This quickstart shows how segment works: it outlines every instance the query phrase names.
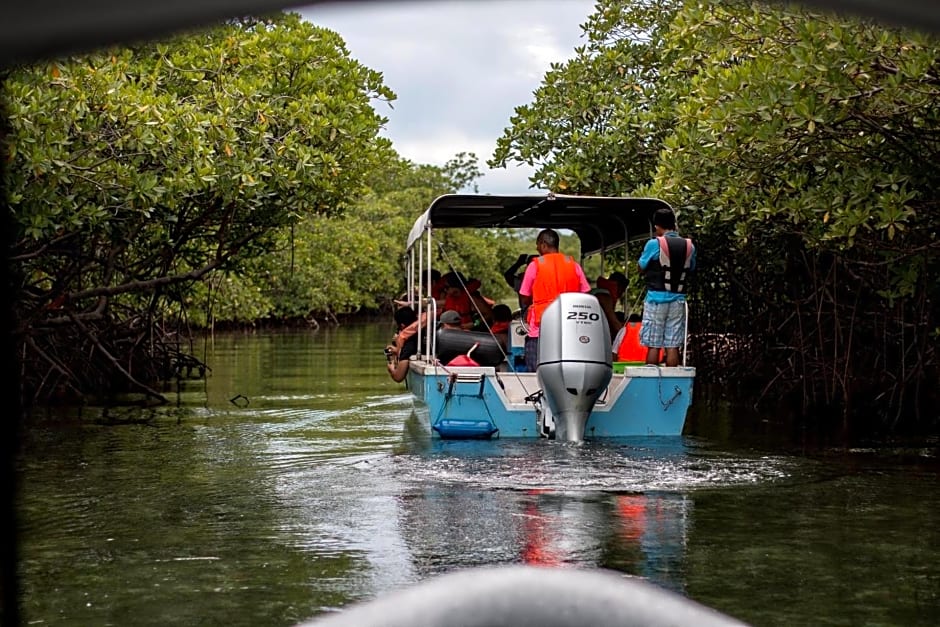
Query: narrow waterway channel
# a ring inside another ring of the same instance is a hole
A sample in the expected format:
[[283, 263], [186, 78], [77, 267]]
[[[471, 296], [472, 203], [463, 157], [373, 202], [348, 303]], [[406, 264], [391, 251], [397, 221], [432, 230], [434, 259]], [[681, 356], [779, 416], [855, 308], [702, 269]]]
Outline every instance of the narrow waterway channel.
[[[21, 609], [24, 625], [220, 625], [289, 626], [442, 573], [472, 566], [525, 563], [559, 567], [604, 568], [639, 576], [754, 625], [936, 625], [940, 619], [940, 486], [934, 451], [908, 451], [901, 457], [875, 451], [800, 451], [728, 436], [628, 439], [572, 445], [545, 441], [432, 442], [405, 388], [386, 377], [382, 349], [390, 329], [375, 325], [313, 331], [218, 335], [200, 347], [212, 369], [206, 381], [182, 381], [171, 406], [154, 409], [74, 409], [34, 416], [24, 427], [18, 466]], [[698, 416], [697, 420], [720, 422], [723, 416]]]

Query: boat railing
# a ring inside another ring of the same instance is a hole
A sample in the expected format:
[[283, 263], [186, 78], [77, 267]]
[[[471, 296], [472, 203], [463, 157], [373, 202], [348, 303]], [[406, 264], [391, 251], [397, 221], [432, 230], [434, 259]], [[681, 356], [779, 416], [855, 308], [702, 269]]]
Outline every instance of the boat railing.
[[[421, 304], [427, 304], [427, 317], [426, 324], [422, 326], [426, 331], [424, 339], [425, 352], [425, 356], [430, 362], [432, 357], [436, 355], [436, 349], [437, 335], [434, 331], [437, 327], [437, 301], [433, 298], [427, 298], [419, 300], [419, 309]], [[419, 331], [418, 345], [422, 346], [422, 338], [420, 334], [423, 328], [419, 325]]]

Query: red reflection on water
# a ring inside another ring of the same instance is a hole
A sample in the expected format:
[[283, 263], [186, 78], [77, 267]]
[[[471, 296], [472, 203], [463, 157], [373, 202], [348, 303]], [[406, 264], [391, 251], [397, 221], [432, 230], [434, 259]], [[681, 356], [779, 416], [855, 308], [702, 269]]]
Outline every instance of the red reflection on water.
[[641, 494], [633, 495], [617, 495], [616, 500], [616, 509], [619, 525], [619, 536], [628, 542], [638, 544], [647, 528], [647, 507], [648, 501], [647, 497]]
[[[524, 518], [523, 530], [525, 541], [522, 552], [522, 559], [525, 564], [550, 567], [558, 566], [563, 562], [557, 548], [557, 539], [550, 527], [551, 519], [540, 512], [535, 499], [526, 503], [523, 514]], [[534, 496], [548, 492], [548, 490], [532, 489], [526, 492]]]

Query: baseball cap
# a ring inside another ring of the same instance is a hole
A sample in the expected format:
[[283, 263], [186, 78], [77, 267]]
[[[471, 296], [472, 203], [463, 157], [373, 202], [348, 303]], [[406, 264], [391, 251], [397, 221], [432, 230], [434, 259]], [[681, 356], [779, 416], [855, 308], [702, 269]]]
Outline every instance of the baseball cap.
[[442, 313], [440, 317], [440, 322], [446, 324], [461, 324], [461, 317], [459, 313], [453, 310], [447, 310]]

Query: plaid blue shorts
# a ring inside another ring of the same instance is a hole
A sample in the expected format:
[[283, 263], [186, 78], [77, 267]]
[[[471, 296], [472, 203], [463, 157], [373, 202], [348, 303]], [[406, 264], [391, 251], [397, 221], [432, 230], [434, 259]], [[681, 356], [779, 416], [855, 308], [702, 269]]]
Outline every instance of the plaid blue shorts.
[[653, 348], [677, 348], [684, 345], [686, 316], [684, 299], [665, 303], [645, 302], [640, 333], [640, 343], [645, 346]]

